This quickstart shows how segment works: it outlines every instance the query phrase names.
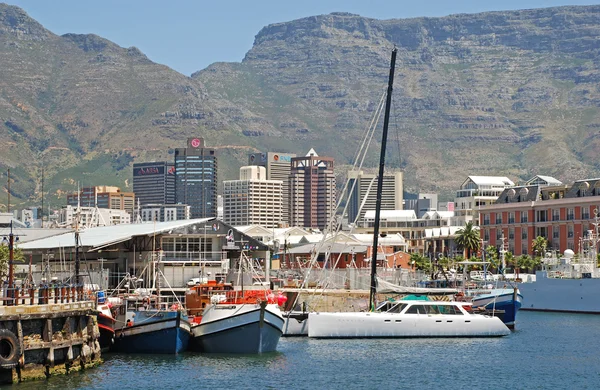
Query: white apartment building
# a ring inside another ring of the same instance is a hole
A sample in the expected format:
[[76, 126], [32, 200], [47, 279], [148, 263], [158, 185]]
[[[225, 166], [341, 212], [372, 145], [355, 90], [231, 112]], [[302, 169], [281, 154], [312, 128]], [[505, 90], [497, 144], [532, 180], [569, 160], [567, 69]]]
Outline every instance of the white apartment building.
[[74, 207], [69, 205], [62, 208], [59, 212], [59, 217], [56, 223], [58, 227], [75, 227], [79, 216], [78, 226], [82, 228], [98, 227], [103, 226], [109, 226], [123, 224], [131, 224], [131, 219], [130, 214], [124, 210], [120, 210], [92, 207]]
[[[375, 210], [377, 198], [377, 174], [366, 174], [362, 171], [358, 170], [352, 170], [348, 172], [348, 180], [349, 180], [347, 192], [348, 200], [348, 222], [353, 224], [356, 220], [356, 225], [362, 225], [366, 210]], [[403, 173], [399, 171], [397, 172], [385, 172], [383, 180], [383, 186], [381, 196], [381, 210], [403, 210]]]
[[271, 228], [278, 227], [282, 220], [283, 198], [282, 194], [283, 180], [266, 180], [266, 167], [258, 166], [245, 166], [240, 168], [240, 180], [223, 181], [223, 221], [227, 224], [235, 226], [256, 225]]
[[180, 204], [147, 204], [140, 207], [140, 222], [165, 222], [179, 220], [185, 220], [190, 219], [191, 213], [191, 206]]
[[514, 186], [514, 184], [508, 177], [490, 176], [469, 176], [463, 183], [457, 192], [454, 204], [454, 208], [455, 216], [452, 222], [453, 226], [463, 226], [472, 221], [474, 226], [479, 226], [479, 211], [481, 207], [494, 203], [506, 188]]

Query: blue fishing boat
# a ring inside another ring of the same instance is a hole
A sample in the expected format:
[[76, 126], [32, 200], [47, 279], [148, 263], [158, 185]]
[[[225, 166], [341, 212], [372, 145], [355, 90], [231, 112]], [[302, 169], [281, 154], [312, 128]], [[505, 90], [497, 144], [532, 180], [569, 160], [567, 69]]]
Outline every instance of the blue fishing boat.
[[510, 328], [514, 328], [516, 320], [516, 316], [518, 311], [522, 305], [523, 297], [517, 288], [495, 288], [488, 291], [480, 291], [471, 298], [472, 306], [474, 309], [481, 308], [492, 311], [504, 311], [503, 322]]
[[[172, 291], [175, 301], [171, 303], [164, 301], [161, 292], [161, 278], [165, 277], [159, 269], [160, 253], [157, 261], [151, 261], [140, 276], [148, 275], [148, 280], [127, 275], [125, 279], [120, 283], [116, 290], [125, 292], [109, 298], [110, 303], [119, 308], [115, 323], [115, 339], [111, 350], [116, 352], [137, 353], [176, 354], [186, 350], [191, 336], [191, 330], [188, 316], [181, 303]], [[136, 287], [139, 283], [146, 282], [153, 287], [151, 289]]]
[[152, 297], [142, 297], [142, 306], [137, 305], [137, 297], [134, 297], [134, 305], [130, 306], [131, 301], [126, 300], [117, 319], [114, 343], [111, 350], [117, 352], [140, 353], [175, 354], [186, 351], [190, 338], [191, 332], [187, 314], [176, 305], [171, 308], [151, 308]]

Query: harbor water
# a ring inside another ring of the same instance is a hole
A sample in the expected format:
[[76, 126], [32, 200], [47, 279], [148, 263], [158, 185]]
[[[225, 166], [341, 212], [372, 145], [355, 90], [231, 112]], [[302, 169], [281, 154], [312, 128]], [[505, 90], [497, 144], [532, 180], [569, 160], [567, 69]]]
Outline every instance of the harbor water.
[[445, 388], [450, 389], [596, 389], [600, 380], [600, 316], [571, 314], [522, 312], [518, 316], [518, 328], [507, 337], [487, 339], [374, 339], [330, 340], [299, 338], [281, 338], [277, 352], [255, 356], [218, 355], [186, 353], [176, 356], [105, 354], [105, 362], [102, 366], [69, 376], [55, 377], [48, 381], [25, 383], [11, 386], [17, 389], [193, 389], [201, 388], [224, 389], [379, 389]]

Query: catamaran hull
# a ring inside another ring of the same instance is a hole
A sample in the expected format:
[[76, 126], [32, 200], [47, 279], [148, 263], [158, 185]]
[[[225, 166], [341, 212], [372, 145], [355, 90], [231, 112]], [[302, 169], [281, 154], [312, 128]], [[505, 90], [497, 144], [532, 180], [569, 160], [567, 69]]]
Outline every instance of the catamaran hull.
[[210, 305], [203, 314], [202, 322], [192, 329], [194, 339], [193, 344], [196, 349], [209, 353], [246, 354], [255, 354], [275, 351], [283, 330], [284, 320], [277, 306], [272, 304], [267, 305], [262, 313], [260, 305], [256, 304], [227, 304], [223, 305]]
[[283, 314], [284, 320], [283, 332], [283, 336], [308, 336], [308, 312], [300, 312], [293, 311], [291, 312], [287, 312]]
[[511, 332], [497, 317], [474, 315], [435, 315], [403, 314], [379, 312], [353, 312], [351, 313], [309, 313], [309, 321], [308, 336], [312, 338], [396, 338], [429, 337], [498, 337], [507, 335]]
[[181, 317], [179, 312], [175, 317], [152, 321], [142, 322], [138, 324], [120, 329], [115, 330], [115, 341], [111, 349], [113, 351], [119, 352], [136, 353], [176, 354], [187, 350], [191, 334], [190, 324], [186, 319]]
[[523, 300], [523, 296], [518, 290], [516, 296], [513, 289], [504, 289], [501, 291], [492, 290], [491, 293], [475, 297], [472, 300], [472, 308], [483, 308], [494, 311], [495, 310], [504, 311], [503, 322], [509, 327], [514, 327], [516, 322], [516, 316], [519, 309], [521, 308]]

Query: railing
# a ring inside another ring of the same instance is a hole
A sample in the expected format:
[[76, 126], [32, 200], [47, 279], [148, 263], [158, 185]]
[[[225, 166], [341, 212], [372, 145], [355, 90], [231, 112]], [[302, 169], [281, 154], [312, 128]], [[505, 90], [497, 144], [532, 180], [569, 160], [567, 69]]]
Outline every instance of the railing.
[[78, 286], [72, 285], [45, 285], [43, 286], [22, 288], [20, 285], [12, 288], [5, 287], [1, 292], [0, 297], [0, 301], [3, 306], [36, 305], [69, 303], [76, 302], [95, 300], [95, 296], [91, 296], [88, 292], [85, 291], [82, 285]]

